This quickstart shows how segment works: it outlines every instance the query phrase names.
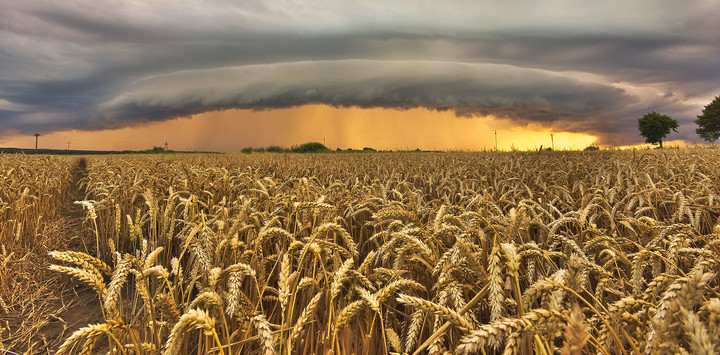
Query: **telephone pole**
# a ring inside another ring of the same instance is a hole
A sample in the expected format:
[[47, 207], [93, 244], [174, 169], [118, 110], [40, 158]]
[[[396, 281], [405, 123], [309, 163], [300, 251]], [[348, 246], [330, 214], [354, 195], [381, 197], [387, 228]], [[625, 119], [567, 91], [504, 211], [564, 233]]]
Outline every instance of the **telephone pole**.
[[495, 151], [498, 151], [498, 144], [497, 137], [497, 133], [496, 129], [494, 133], [495, 135]]
[[554, 152], [554, 140], [552, 132], [550, 135], [551, 139], [551, 147]]
[[68, 152], [70, 147], [70, 143], [68, 140], [67, 145], [67, 150]]
[[36, 139], [35, 146], [35, 154], [37, 154], [38, 148], [38, 138], [40, 135], [41, 134], [38, 133], [34, 134], [34, 135]]

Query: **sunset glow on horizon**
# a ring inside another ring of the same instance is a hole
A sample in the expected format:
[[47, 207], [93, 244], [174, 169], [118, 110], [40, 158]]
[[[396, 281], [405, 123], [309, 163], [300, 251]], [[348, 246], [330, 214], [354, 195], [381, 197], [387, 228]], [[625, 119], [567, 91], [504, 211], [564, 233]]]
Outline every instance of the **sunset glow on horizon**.
[[[530, 150], [550, 147], [554, 140], [555, 149], [581, 149], [594, 143], [596, 139], [593, 135], [548, 130], [536, 124], [517, 126], [510, 120], [491, 117], [457, 117], [452, 111], [438, 111], [420, 108], [401, 110], [374, 108], [369, 109], [332, 107], [325, 105], [307, 105], [295, 108], [258, 111], [236, 109], [203, 113], [191, 117], [151, 123], [118, 129], [91, 131], [69, 130], [55, 132], [39, 137], [39, 148], [66, 149], [70, 142], [70, 150], [141, 150], [164, 145], [167, 140], [170, 149], [186, 151], [191, 150], [202, 150], [224, 152], [236, 152], [246, 147], [265, 147], [273, 145], [288, 147], [312, 141], [324, 142], [329, 149], [362, 149], [367, 146], [380, 150], [453, 150], [470, 151], [491, 150], [495, 148], [495, 131], [498, 131], [497, 141], [499, 150]], [[23, 148], [34, 148], [34, 136], [13, 135], [0, 139], [0, 146]]]

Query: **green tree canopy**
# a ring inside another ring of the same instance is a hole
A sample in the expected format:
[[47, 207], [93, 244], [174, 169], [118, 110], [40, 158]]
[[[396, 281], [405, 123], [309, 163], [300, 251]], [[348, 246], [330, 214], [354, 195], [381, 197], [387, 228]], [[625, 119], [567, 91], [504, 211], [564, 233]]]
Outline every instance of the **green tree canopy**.
[[295, 146], [291, 148], [292, 153], [293, 152], [305, 153], [320, 152], [327, 151], [328, 149], [323, 144], [316, 142], [307, 142], [309, 143], [304, 143], [299, 146]]
[[702, 114], [697, 116], [698, 119], [694, 121], [698, 126], [696, 133], [705, 140], [711, 143], [715, 142], [720, 136], [720, 96], [716, 96], [712, 102], [704, 107]]
[[647, 143], [655, 144], [659, 144], [660, 148], [663, 148], [662, 140], [669, 134], [671, 129], [677, 133], [678, 122], [667, 115], [662, 115], [654, 111], [646, 114], [638, 120], [638, 126], [640, 133], [640, 135], [644, 137]]

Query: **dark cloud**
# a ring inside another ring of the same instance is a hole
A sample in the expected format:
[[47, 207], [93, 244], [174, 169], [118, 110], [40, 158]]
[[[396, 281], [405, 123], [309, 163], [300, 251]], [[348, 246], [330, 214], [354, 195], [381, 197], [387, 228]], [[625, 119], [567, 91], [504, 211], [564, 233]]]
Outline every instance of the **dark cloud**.
[[492, 115], [514, 120], [520, 125], [535, 122], [558, 129], [598, 134], [603, 142], [637, 143], [636, 119], [651, 109], [672, 115], [681, 122], [680, 138], [694, 139], [692, 120], [706, 102], [720, 91], [718, 65], [720, 25], [714, 18], [714, 1], [609, 1], [597, 7], [582, 1], [571, 1], [555, 6], [525, 0], [502, 5], [493, 1], [452, 0], [439, 5], [418, 3], [414, 1], [317, 2], [233, 1], [178, 1], [170, 4], [142, 1], [98, 2], [87, 0], [52, 1], [48, 0], [0, 1], [0, 132], [14, 130], [25, 133], [70, 128], [92, 129], [125, 126], [219, 109], [238, 108], [264, 109], [318, 103], [340, 106], [410, 108], [417, 107], [454, 111], [461, 116]]
[[207, 105], [257, 109], [287, 107], [310, 103], [325, 103], [342, 106], [407, 108], [420, 106], [436, 109], [449, 109], [468, 106], [483, 107], [538, 107], [574, 112], [588, 112], [625, 101], [621, 89], [600, 85], [545, 71], [493, 64], [477, 64], [418, 61], [344, 60], [340, 61], [317, 61], [255, 65], [202, 70], [190, 70], [155, 76], [137, 83], [101, 106], [103, 111], [113, 112], [110, 117], [124, 119], [126, 106], [156, 107], [171, 110], [177, 107], [193, 107]]
[[636, 104], [636, 99], [620, 88], [589, 82], [547, 71], [494, 64], [476, 64], [418, 61], [347, 60], [343, 61], [320, 61], [247, 66], [202, 70], [184, 71], [152, 77], [128, 88], [121, 94], [101, 104], [98, 113], [105, 122], [125, 121], [129, 119], [158, 120], [197, 113], [209, 109], [227, 109], [234, 108], [253, 109], [282, 108], [311, 103], [320, 103], [348, 107], [379, 107], [404, 109], [421, 107], [438, 110], [454, 110], [458, 115], [467, 117], [491, 115], [524, 124], [539, 122], [545, 125], [576, 132], [610, 132], [614, 128], [605, 126], [609, 115], [624, 112], [626, 107]]

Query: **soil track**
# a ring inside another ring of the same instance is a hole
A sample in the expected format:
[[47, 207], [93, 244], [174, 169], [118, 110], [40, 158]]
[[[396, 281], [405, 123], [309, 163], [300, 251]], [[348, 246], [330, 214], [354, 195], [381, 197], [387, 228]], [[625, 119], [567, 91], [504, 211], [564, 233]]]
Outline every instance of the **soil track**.
[[[57, 290], [56, 298], [51, 301], [52, 308], [57, 310], [46, 325], [36, 334], [34, 339], [49, 345], [53, 351], [73, 332], [89, 324], [102, 323], [103, 319], [98, 295], [93, 289], [64, 275], [62, 285]], [[94, 242], [87, 242], [94, 238], [83, 223], [84, 217], [83, 207], [73, 202], [83, 200], [85, 196], [82, 185], [83, 178], [87, 177], [87, 163], [85, 158], [79, 158], [73, 167], [71, 187], [69, 191], [58, 223], [62, 225], [62, 232], [70, 242], [65, 249], [84, 252], [89, 252], [93, 256]], [[107, 341], [104, 337], [100, 337], [94, 348], [95, 352], [107, 350]]]

